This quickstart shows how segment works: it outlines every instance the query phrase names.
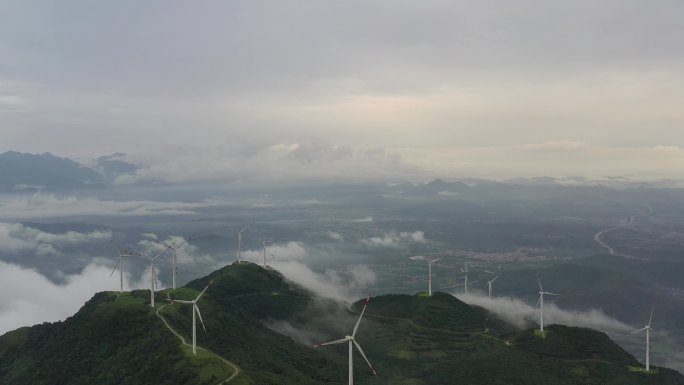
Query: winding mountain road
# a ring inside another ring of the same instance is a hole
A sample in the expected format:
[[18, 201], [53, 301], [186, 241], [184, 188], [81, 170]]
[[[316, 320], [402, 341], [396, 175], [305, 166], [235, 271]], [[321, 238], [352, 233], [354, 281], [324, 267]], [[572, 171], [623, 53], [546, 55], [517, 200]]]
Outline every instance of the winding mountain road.
[[[226, 384], [232, 381], [236, 376], [240, 374], [241, 370], [239, 366], [238, 366], [232, 362], [225, 359], [216, 353], [209, 350], [199, 346], [195, 346], [199, 350], [203, 350], [212, 354], [213, 354], [223, 362], [231, 367], [235, 371], [231, 376], [217, 384], [218, 385]], [[193, 346], [186, 342], [184, 338], [177, 332], [173, 329], [167, 321], [160, 313], [163, 308], [169, 304], [165, 304], [156, 311], [156, 315], [161, 319], [166, 327], [175, 335], [181, 340], [182, 344], [188, 346]]]

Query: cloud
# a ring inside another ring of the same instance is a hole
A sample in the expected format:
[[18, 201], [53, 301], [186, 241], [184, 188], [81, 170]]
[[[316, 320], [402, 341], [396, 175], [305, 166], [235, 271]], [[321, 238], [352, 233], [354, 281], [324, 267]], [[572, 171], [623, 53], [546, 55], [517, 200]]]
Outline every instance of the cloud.
[[0, 196], [0, 217], [9, 219], [22, 220], [83, 216], [92, 216], [103, 215], [129, 217], [153, 215], [187, 215], [196, 213], [197, 209], [214, 206], [221, 203], [213, 201], [205, 201], [193, 203], [176, 202], [136, 201], [110, 201], [91, 198], [63, 197], [58, 197], [52, 194], [44, 194], [39, 193], [29, 196]]
[[119, 280], [110, 278], [111, 268], [98, 265], [89, 265], [80, 274], [64, 276], [64, 284], [55, 284], [33, 269], [28, 269], [0, 261], [0, 291], [6, 294], [0, 304], [0, 334], [24, 326], [28, 326], [44, 322], [52, 322], [63, 320], [72, 315], [96, 292], [107, 290], [118, 290]]
[[327, 234], [329, 238], [330, 238], [337, 241], [343, 241], [344, 239], [344, 238], [340, 233], [336, 232], [329, 231]]
[[[377, 279], [375, 273], [365, 265], [351, 265], [339, 270], [329, 269], [319, 272], [315, 271], [307, 265], [307, 261], [313, 256], [307, 249], [306, 245], [300, 242], [293, 241], [283, 244], [275, 244], [267, 247], [267, 264], [282, 273], [285, 278], [300, 285], [320, 297], [347, 301], [353, 299], [364, 290], [370, 289]], [[263, 255], [260, 250], [247, 250], [242, 253], [243, 259], [257, 264], [263, 264]], [[272, 253], [274, 258], [270, 257]]]
[[374, 221], [373, 217], [369, 216], [365, 217], [351, 220], [351, 222], [356, 223], [369, 223]]
[[138, 244], [144, 254], [153, 257], [161, 253], [168, 256], [172, 255], [171, 247], [176, 249], [176, 262], [179, 264], [192, 264], [200, 262], [211, 264], [217, 263], [214, 258], [207, 254], [201, 254], [198, 247], [192, 244], [190, 240], [180, 236], [170, 236], [165, 239], [157, 241], [157, 234], [142, 234], [151, 239], [144, 239], [138, 242]]
[[112, 235], [110, 231], [106, 231], [98, 230], [86, 233], [71, 231], [63, 233], [52, 233], [46, 232], [30, 227], [15, 223], [13, 224], [0, 222], [0, 251], [12, 252], [27, 251], [34, 251], [38, 256], [57, 255], [62, 253], [58, 250], [67, 247], [72, 247], [86, 243], [99, 242], [104, 242], [111, 238]]
[[427, 241], [423, 231], [415, 231], [413, 232], [400, 232], [398, 233], [394, 232], [386, 233], [381, 237], [373, 237], [360, 240], [361, 243], [369, 247], [375, 247], [398, 248], [403, 246], [408, 243], [426, 243]]
[[[610, 317], [601, 311], [596, 309], [585, 311], [565, 310], [558, 307], [552, 301], [544, 304], [544, 314], [545, 324], [561, 324], [571, 326], [586, 327], [610, 333], [626, 333], [634, 330], [631, 326]], [[494, 297], [490, 300], [488, 296], [477, 293], [455, 294], [455, 296], [466, 303], [482, 307], [486, 309], [512, 324], [522, 328], [538, 322], [539, 316], [538, 309], [516, 298], [508, 297]]]
[[[229, 145], [220, 145], [209, 147], [184, 147], [174, 151], [160, 153], [156, 158], [137, 161], [148, 164], [132, 174], [122, 175], [115, 180], [116, 184], [127, 184], [141, 182], [164, 182], [171, 183], [243, 181], [281, 181], [323, 179], [346, 180], [366, 180], [378, 178], [402, 178], [408, 175], [417, 175], [420, 171], [407, 164], [395, 153], [382, 148], [370, 148], [342, 146], [320, 142], [297, 142], [292, 144], [276, 143], [270, 144], [266, 143], [254, 145], [253, 152], [244, 153]], [[348, 170], [359, 170], [352, 174]]]
[[[310, 255], [303, 243], [295, 241], [291, 241], [284, 244], [275, 244], [267, 245], [266, 255], [267, 259], [267, 263], [271, 264], [273, 260], [277, 262], [288, 261], [300, 261], [305, 259]], [[263, 264], [263, 258], [262, 249], [256, 250], [243, 250], [241, 254], [244, 260], [259, 264]]]

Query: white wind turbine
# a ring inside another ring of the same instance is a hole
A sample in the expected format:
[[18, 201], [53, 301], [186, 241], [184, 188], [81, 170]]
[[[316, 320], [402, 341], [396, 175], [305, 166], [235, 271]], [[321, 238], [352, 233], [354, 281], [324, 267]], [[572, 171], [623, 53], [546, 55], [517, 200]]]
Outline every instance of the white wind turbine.
[[645, 371], [649, 372], [650, 368], [650, 332], [654, 330], [649, 326], [651, 325], [652, 317], [654, 308], [653, 306], [651, 313], [648, 324], [643, 328], [635, 331], [630, 334], [632, 334], [640, 332], [645, 330], [646, 332], [646, 362]]
[[468, 262], [464, 263], [465, 269], [465, 276], [461, 278], [465, 279], [464, 280], [464, 294], [467, 294], [468, 292], [468, 267], [467, 263]]
[[353, 385], [353, 349], [352, 345], [356, 346], [357, 349], [364, 359], [375, 376], [377, 376], [377, 374], [370, 363], [358, 342], [354, 339], [356, 334], [363, 315], [370, 299], [370, 295], [366, 301], [364, 305], [363, 309], [355, 325], [351, 336], [345, 336], [345, 338], [321, 344], [317, 345], [314, 345], [314, 347], [319, 347], [329, 345], [340, 344], [348, 342], [348, 361], [349, 359], [348, 368], [348, 384]]
[[172, 251], [172, 288], [176, 290], [176, 274], [177, 270], [176, 261], [176, 251], [188, 241], [184, 240], [178, 244], [174, 242], [169, 245], [163, 242], [157, 240], [153, 240], [157, 243], [163, 246]]
[[545, 292], [542, 287], [542, 285], [538, 277], [539, 291], [540, 298], [539, 296], [538, 304], [540, 304], [540, 330], [543, 334], [544, 330], [544, 324], [543, 311], [544, 299], [544, 295], [554, 295], [556, 296], [560, 294], [558, 294], [549, 292]]
[[434, 259], [428, 257], [422, 256], [412, 256], [414, 257], [410, 257], [410, 259], [415, 260], [423, 260], [427, 262], [428, 264], [428, 295], [432, 297], [432, 277], [431, 279], [432, 271], [432, 264], [443, 258], [443, 257], [438, 258]]
[[242, 263], [241, 262], [241, 252], [243, 247], [242, 234], [242, 233], [250, 227], [251, 227], [252, 224], [248, 224], [248, 225], [238, 232], [238, 251], [237, 249], [238, 264]]
[[190, 301], [184, 300], [177, 300], [171, 299], [172, 303], [173, 302], [183, 303], [192, 305], [192, 347], [193, 355], [196, 355], [196, 317], [199, 317], [199, 319], [205, 332], [207, 332], [203, 322], [200, 311], [197, 305], [197, 301], [201, 298], [206, 291], [213, 282], [213, 279], [195, 299]]
[[156, 290], [156, 279], [155, 260], [161, 256], [166, 250], [166, 249], [152, 258], [142, 253], [139, 253], [139, 257], [144, 259], [150, 262], [151, 270], [151, 285], [150, 289], [151, 303], [151, 307], [155, 306], [154, 298], [154, 294]]
[[[134, 255], [130, 252], [126, 250], [122, 251], [117, 248], [118, 253], [119, 257], [119, 261], [117, 265], [115, 266], [110, 275], [110, 278], [114, 273], [118, 268], [120, 272], [120, 292], [123, 293], [123, 274], [124, 276], [123, 267], [123, 259], [129, 257], [133, 257]], [[113, 244], [113, 240], [109, 240], [111, 241], [109, 242]]]
[[[262, 249], [261, 254], [263, 254], [263, 267], [266, 268], [266, 258], [267, 256], [266, 251], [267, 245], [271, 243], [272, 242], [267, 241], [263, 240], [265, 241], [262, 241]], [[273, 258], [274, 260], [273, 254], [270, 254]]]
[[499, 276], [497, 275], [496, 277], [489, 281], [487, 281], [488, 285], [488, 296], [491, 301], [492, 295], [492, 284]]

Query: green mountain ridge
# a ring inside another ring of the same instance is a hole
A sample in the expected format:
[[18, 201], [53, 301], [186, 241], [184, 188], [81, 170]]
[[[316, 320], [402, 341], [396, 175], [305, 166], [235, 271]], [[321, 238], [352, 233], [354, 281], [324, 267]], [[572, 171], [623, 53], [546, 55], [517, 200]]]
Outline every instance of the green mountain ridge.
[[[0, 336], [0, 384], [50, 384], [55, 385], [102, 384], [219, 384], [235, 374], [233, 366], [220, 360], [218, 356], [241, 368], [228, 384], [347, 384], [347, 345], [327, 346], [315, 349], [307, 345], [338, 339], [350, 333], [365, 300], [348, 305], [329, 299], [317, 298], [297, 285], [287, 281], [278, 272], [249, 263], [230, 265], [189, 283], [183, 288], [156, 292], [157, 308], [149, 307], [149, 292], [142, 290], [122, 294], [111, 292], [98, 293], [73, 316], [64, 321], [19, 329]], [[639, 362], [602, 333], [588, 329], [550, 325], [543, 336], [533, 330], [519, 330], [479, 308], [470, 306], [452, 296], [439, 292], [430, 297], [422, 293], [414, 295], [382, 295], [371, 298], [356, 338], [379, 373], [377, 377], [370, 375], [361, 357], [355, 354], [355, 384], [425, 385], [432, 384], [684, 384], [684, 376], [673, 370], [653, 367], [650, 373], [639, 372]], [[192, 299], [213, 279], [212, 286], [198, 303], [206, 329], [205, 333], [198, 320], [198, 345], [209, 350], [199, 350], [197, 358], [163, 323], [161, 317], [189, 343], [191, 339], [192, 307], [164, 299]]]

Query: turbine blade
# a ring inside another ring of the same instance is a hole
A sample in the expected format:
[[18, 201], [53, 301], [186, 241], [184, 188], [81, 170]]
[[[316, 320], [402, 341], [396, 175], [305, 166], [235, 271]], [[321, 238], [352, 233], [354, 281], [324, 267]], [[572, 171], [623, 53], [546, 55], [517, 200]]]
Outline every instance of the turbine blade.
[[312, 346], [314, 347], [320, 347], [330, 345], [339, 344], [344, 343], [348, 341], [345, 337], [344, 339], [341, 339], [333, 341], [315, 345]]
[[195, 304], [193, 304], [194, 311], [196, 311], [196, 312], [204, 330], [206, 333], [206, 329], [204, 324], [202, 318], [200, 311], [197, 305]]
[[644, 327], [644, 328], [637, 330], [634, 331], [629, 334], [634, 334], [642, 331], [648, 329], [648, 327]]
[[429, 263], [433, 263], [442, 259], [443, 259], [443, 257], [439, 257], [439, 258], [433, 260]]
[[213, 282], [213, 280], [209, 282], [209, 283], [200, 294], [196, 297], [195, 301], [198, 301], [206, 291]]
[[153, 262], [155, 260], [163, 254], [169, 249], [167, 248], [166, 248], [159, 253], [153, 258], [152, 259]]
[[535, 306], [535, 309], [539, 306], [541, 299], [542, 294], [540, 292], [540, 295], [537, 302]]
[[540, 291], [543, 292], [543, 290], [541, 282], [538, 276], [538, 283]]
[[167, 248], [171, 248], [171, 246], [167, 244], [166, 243], [155, 239], [155, 240], [152, 241], [159, 244], [160, 244], [166, 247]]
[[122, 257], [119, 258], [119, 263], [115, 266], [110, 275], [110, 277], [113, 276], [114, 273], [120, 265]]
[[544, 294], [550, 295], [559, 296], [560, 294], [549, 292], [544, 292]]
[[183, 300], [171, 300], [175, 302], [182, 303], [192, 304], [194, 303], [193, 301]]
[[365, 303], [361, 313], [355, 325], [352, 333], [352, 337], [354, 337], [355, 336], [357, 331], [363, 315], [365, 311], [367, 306], [370, 299], [370, 295], [369, 295]]
[[353, 342], [356, 347], [361, 354], [364, 359], [375, 376], [377, 376], [377, 374], [376, 372], [367, 358], [361, 347], [358, 343], [357, 341], [353, 340]]
[[648, 324], [647, 324], [650, 329], [650, 327], [651, 323], [654, 309], [654, 305], [653, 305], [649, 320]]
[[174, 249], [176, 250], [180, 248], [181, 246], [187, 242], [188, 241], [184, 239], [183, 242], [179, 243]]
[[498, 274], [495, 278], [488, 282], [493, 283], [499, 276]]

